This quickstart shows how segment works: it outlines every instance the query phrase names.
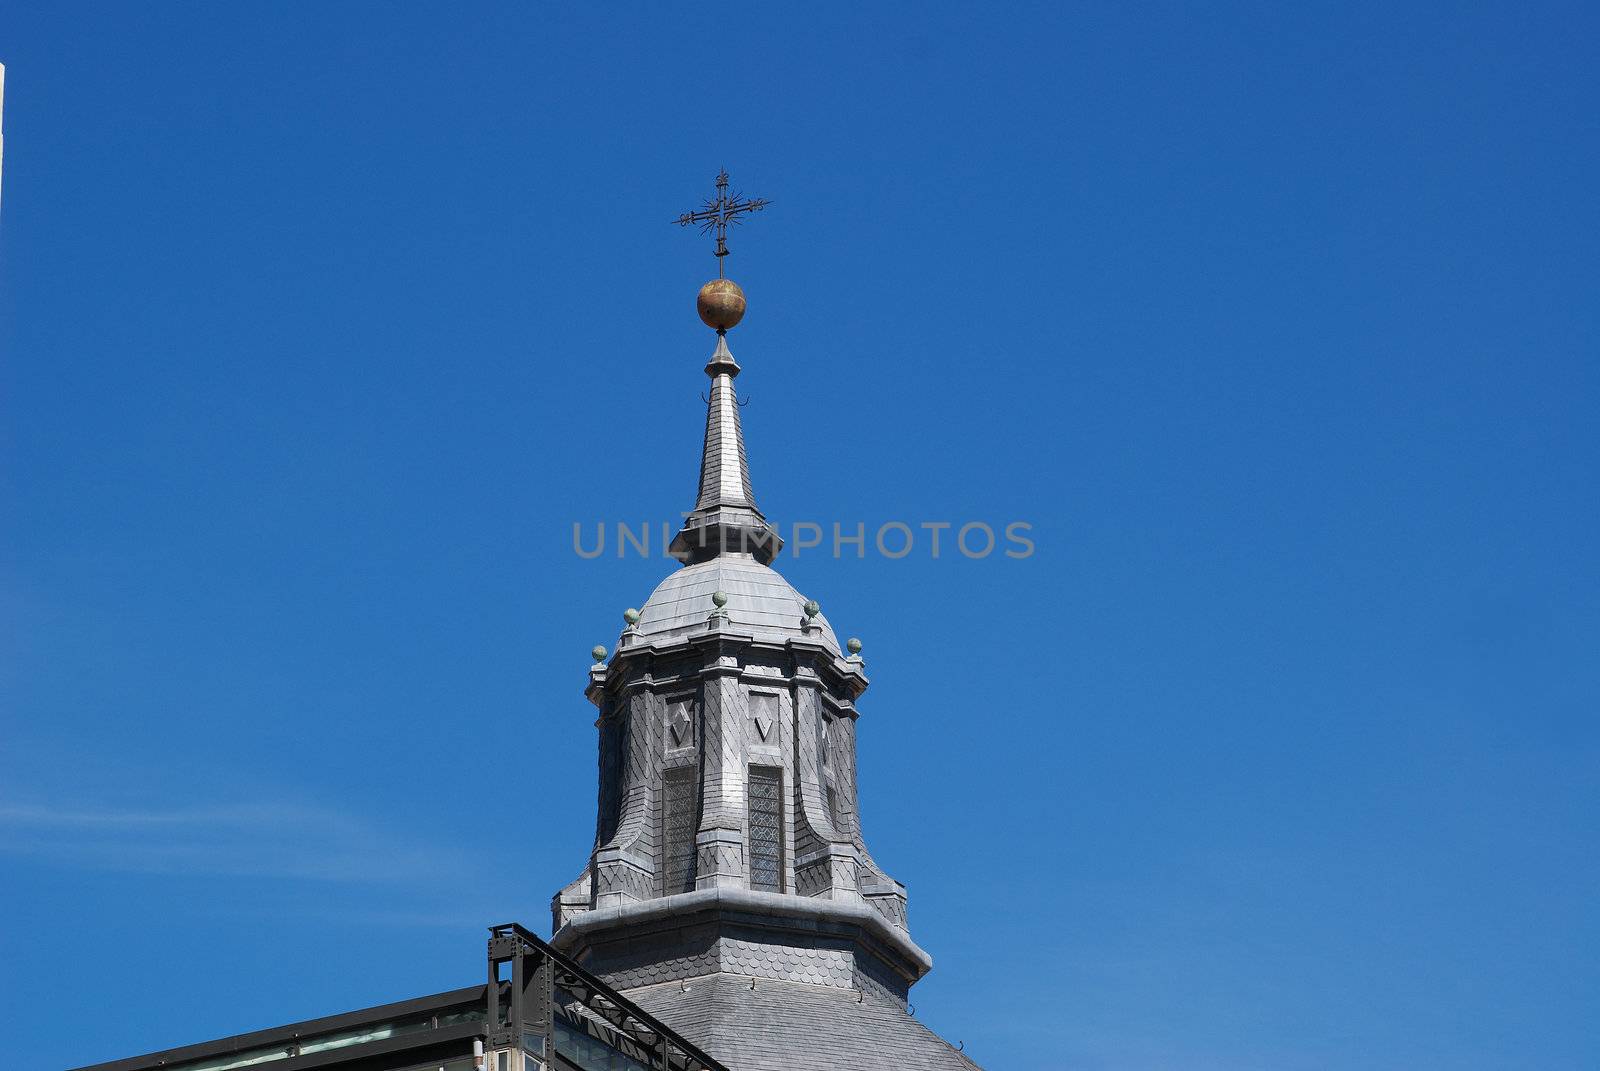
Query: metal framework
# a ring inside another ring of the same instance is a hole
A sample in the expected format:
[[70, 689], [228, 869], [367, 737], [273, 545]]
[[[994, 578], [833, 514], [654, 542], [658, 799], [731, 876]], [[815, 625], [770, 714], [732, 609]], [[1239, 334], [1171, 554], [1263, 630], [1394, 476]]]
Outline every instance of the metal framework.
[[[588, 1071], [597, 1066], [632, 1066], [655, 1071], [728, 1071], [723, 1065], [515, 922], [492, 927], [487, 946], [488, 984], [311, 1020], [96, 1065], [79, 1071], [432, 1071], [472, 1071], [475, 1065], [494, 1071], [506, 1066], [543, 1067], [557, 1071]], [[533, 1060], [496, 1060], [508, 1050], [526, 1052]], [[486, 1053], [487, 1061], [480, 1064], [474, 1053]]]
[[[728, 1071], [720, 1063], [516, 922], [492, 927], [489, 943], [489, 1041], [496, 1048], [535, 1040], [540, 1052], [560, 1051], [555, 1033], [556, 1015], [560, 1010], [575, 1016], [574, 1003], [635, 1044], [641, 1052], [650, 1054], [650, 1065], [660, 1071]], [[504, 1004], [498, 982], [507, 982]]]

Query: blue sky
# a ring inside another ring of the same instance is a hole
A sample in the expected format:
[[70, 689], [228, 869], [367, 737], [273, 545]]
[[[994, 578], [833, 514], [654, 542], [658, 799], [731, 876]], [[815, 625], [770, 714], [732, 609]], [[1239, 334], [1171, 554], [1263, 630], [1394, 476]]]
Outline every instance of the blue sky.
[[775, 205], [735, 236], [729, 266], [752, 304], [733, 341], [758, 501], [777, 522], [1028, 521], [1038, 550], [1026, 560], [803, 556], [780, 567], [869, 658], [860, 734], [864, 820], [875, 855], [910, 887], [913, 934], [937, 962], [915, 993], [916, 1014], [992, 1069], [1576, 1069], [1596, 1067], [1600, 582], [1596, 341], [1597, 21], [1588, 5], [992, 6], [655, 7], [8, 4], [0, 16], [7, 85], [0, 246], [0, 962], [10, 1067], [76, 1065], [466, 984], [480, 977], [483, 927], [514, 917], [545, 931], [549, 895], [579, 870], [593, 834], [593, 713], [581, 695], [589, 658], [670, 567], [658, 559], [575, 556], [572, 523], [666, 521], [692, 505], [710, 339], [690, 304], [714, 265], [705, 241], [666, 222], [706, 196], [718, 167]]

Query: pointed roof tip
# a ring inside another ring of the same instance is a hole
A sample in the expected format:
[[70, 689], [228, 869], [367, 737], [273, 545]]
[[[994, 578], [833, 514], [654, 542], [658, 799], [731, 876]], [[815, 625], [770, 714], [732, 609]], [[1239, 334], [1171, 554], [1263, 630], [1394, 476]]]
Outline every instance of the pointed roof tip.
[[740, 370], [720, 330], [715, 349], [704, 370], [712, 379], [707, 411], [699, 485], [694, 508], [686, 517], [684, 525], [669, 547], [672, 556], [685, 563], [707, 560], [728, 553], [746, 554], [767, 565], [782, 546], [782, 540], [767, 522], [754, 501], [734, 380]]
[[737, 376], [741, 370], [726, 343], [726, 332], [718, 330], [717, 335], [717, 344], [712, 356], [705, 367], [705, 371], [708, 376], [714, 377], [720, 374], [726, 374], [730, 376]]
[[702, 458], [701, 477], [695, 507], [696, 512], [724, 505], [742, 506], [754, 510], [755, 504], [746, 456], [738, 402], [732, 379], [738, 369], [723, 339], [719, 339], [718, 348], [706, 370], [714, 378], [708, 403]]

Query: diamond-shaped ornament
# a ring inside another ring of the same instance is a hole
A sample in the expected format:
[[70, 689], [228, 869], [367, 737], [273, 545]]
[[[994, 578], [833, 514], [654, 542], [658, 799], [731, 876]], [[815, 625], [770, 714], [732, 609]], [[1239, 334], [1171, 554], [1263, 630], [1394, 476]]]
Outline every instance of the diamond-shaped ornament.
[[760, 737], [763, 741], [767, 740], [772, 727], [772, 719], [764, 713], [758, 713], [752, 717]]
[[684, 707], [678, 705], [669, 716], [669, 726], [675, 746], [682, 746], [690, 742], [691, 736], [692, 720]]

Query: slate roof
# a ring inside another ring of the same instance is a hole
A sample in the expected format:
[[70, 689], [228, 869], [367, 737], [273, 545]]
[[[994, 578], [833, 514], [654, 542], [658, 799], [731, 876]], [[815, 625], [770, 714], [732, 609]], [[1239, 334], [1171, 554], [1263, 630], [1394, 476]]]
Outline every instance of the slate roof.
[[899, 1004], [850, 989], [759, 979], [753, 989], [750, 978], [720, 974], [690, 980], [686, 992], [678, 981], [627, 990], [626, 996], [735, 1071], [978, 1071], [978, 1065], [915, 1019]]
[[[728, 595], [727, 611], [732, 628], [761, 637], [784, 639], [803, 635], [801, 627], [805, 599], [778, 572], [748, 556], [727, 554], [684, 567], [669, 575], [655, 590], [641, 610], [637, 631], [645, 639], [669, 639], [702, 631], [714, 606], [710, 595], [719, 590]], [[826, 619], [820, 616], [822, 642], [836, 655], [840, 650], [838, 642]]]
[[[703, 510], [726, 504], [755, 507], [740, 419], [740, 411], [731, 374], [721, 370], [713, 378], [706, 423], [701, 472], [695, 510]], [[729, 367], [736, 369], [723, 337], [719, 336], [716, 351], [712, 359], [714, 368], [725, 356]]]

